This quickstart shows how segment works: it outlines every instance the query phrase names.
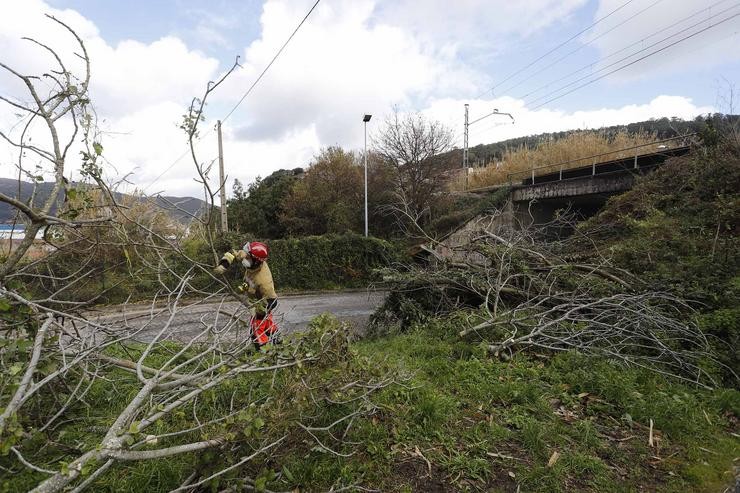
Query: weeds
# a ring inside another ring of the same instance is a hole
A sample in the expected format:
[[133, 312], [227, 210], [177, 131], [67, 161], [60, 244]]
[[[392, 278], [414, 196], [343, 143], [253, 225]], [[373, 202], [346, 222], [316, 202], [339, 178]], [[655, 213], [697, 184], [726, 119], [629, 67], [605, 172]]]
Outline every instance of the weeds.
[[[538, 167], [563, 162], [562, 170], [571, 169], [633, 156], [635, 152], [642, 153], [653, 152], [657, 146], [646, 146], [658, 139], [654, 133], [646, 132], [630, 133], [623, 131], [613, 134], [608, 134], [591, 131], [573, 132], [562, 139], [547, 141], [532, 148], [524, 146], [506, 150], [500, 161], [490, 166], [477, 169], [468, 178], [468, 188], [472, 189], [509, 183], [509, 175], [513, 173], [525, 172]], [[535, 172], [535, 176], [558, 171], [559, 167]], [[464, 182], [452, 184], [454, 189], [463, 189]], [[620, 151], [623, 149], [645, 145], [640, 149], [628, 151]], [[593, 160], [582, 160], [583, 157], [601, 155]]]

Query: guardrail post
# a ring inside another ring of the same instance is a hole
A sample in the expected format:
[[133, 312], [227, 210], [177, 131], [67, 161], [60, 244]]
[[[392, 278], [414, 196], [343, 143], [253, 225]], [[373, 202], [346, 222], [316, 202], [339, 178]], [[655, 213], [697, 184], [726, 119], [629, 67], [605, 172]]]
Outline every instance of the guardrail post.
[[595, 158], [592, 162], [592, 176], [595, 176], [596, 172], [596, 165]]
[[535, 181], [535, 174], [534, 167], [531, 172], [531, 176], [532, 184], [533, 185]]
[[638, 167], [638, 157], [636, 152], [634, 159], [634, 168], [637, 169]]
[[560, 167], [559, 174], [559, 181], [562, 181], [562, 175], [563, 171], [562, 167]]

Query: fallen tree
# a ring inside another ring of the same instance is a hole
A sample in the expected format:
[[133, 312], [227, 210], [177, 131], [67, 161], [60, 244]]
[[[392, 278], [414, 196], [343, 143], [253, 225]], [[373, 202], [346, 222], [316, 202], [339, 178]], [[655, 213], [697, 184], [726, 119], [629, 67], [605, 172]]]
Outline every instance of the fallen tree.
[[[188, 137], [196, 180], [201, 184], [208, 207], [204, 215], [192, 218], [213, 258], [194, 259], [184, 250], [160, 214], [140, 205], [117, 202], [113, 184], [106, 181], [102, 150], [89, 97], [90, 61], [82, 39], [66, 24], [50, 16], [50, 22], [68, 33], [78, 44], [73, 63], [41, 41], [28, 39], [51, 56], [57, 65], [42, 75], [28, 75], [0, 62], [0, 67], [22, 83], [26, 97], [0, 95], [0, 100], [21, 113], [18, 133], [0, 134], [17, 152], [18, 177], [54, 177], [53, 191], [45, 201], [0, 195], [0, 200], [14, 208], [16, 223], [25, 225], [25, 238], [0, 261], [0, 461], [4, 487], [41, 492], [84, 491], [123, 463], [156, 461], [218, 449], [218, 458], [205, 464], [195, 459], [178, 480], [176, 491], [193, 491], [214, 485], [256, 485], [245, 465], [297, 437], [331, 453], [351, 454], [354, 445], [343, 439], [355, 418], [374, 413], [373, 394], [396, 381], [373, 372], [347, 373], [273, 399], [268, 391], [275, 386], [285, 389], [307, 368], [348, 357], [346, 329], [327, 325], [264, 352], [254, 351], [247, 333], [252, 307], [224, 280], [210, 274], [221, 253], [216, 250], [213, 205], [218, 188], [210, 187], [209, 167], [197, 158], [194, 147], [207, 98], [232, 71], [207, 87], [203, 97], [193, 99], [182, 126]], [[128, 278], [146, 277], [156, 282], [156, 293], [148, 306], [138, 306], [135, 317], [125, 303], [121, 316], [100, 317], [91, 309], [102, 293], [115, 287], [95, 282], [97, 277], [113, 267], [128, 272]], [[240, 301], [236, 308], [203, 315], [197, 333], [182, 336], [174, 322], [186, 298], [201, 303]], [[80, 139], [84, 187], [65, 178]], [[38, 241], [48, 248], [48, 255], [31, 261], [26, 254]], [[192, 282], [196, 275], [210, 277], [214, 288], [206, 291]], [[306, 397], [288, 413], [278, 412], [293, 395]]]
[[443, 257], [433, 247], [426, 247], [430, 257], [428, 266], [408, 265], [404, 270], [386, 270], [385, 279], [395, 291], [386, 307], [385, 315], [400, 318], [401, 323], [413, 322], [413, 316], [447, 313], [464, 308], [472, 309], [468, 324], [458, 332], [460, 337], [479, 338], [493, 355], [506, 358], [520, 350], [561, 351], [576, 350], [582, 353], [601, 355], [628, 365], [636, 365], [704, 386], [715, 386], [719, 369], [732, 373], [732, 369], [722, 366], [705, 336], [694, 321], [691, 304], [669, 293], [647, 289], [637, 276], [616, 267], [591, 244], [591, 254], [587, 259], [575, 256], [571, 247], [576, 241], [582, 243], [591, 241], [579, 233], [565, 240], [547, 241], [549, 231], [563, 228], [572, 229], [572, 221], [566, 213], [548, 224], [536, 226], [519, 224], [514, 228], [501, 225], [507, 222], [497, 220], [504, 212], [496, 210], [484, 220], [480, 220], [463, 241]]

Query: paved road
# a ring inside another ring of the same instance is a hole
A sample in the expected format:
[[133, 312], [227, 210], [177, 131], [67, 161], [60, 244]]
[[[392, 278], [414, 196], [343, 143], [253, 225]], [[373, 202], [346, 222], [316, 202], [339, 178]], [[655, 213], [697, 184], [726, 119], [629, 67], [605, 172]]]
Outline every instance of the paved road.
[[[288, 333], [304, 329], [312, 318], [326, 312], [332, 313], [341, 320], [351, 323], [357, 330], [362, 330], [373, 312], [383, 301], [385, 292], [342, 292], [286, 296], [280, 297], [275, 319], [282, 331]], [[223, 303], [193, 304], [185, 307], [176, 313], [170, 325], [169, 338], [186, 341], [203, 330], [208, 325], [215, 325], [218, 329], [228, 322], [229, 316], [242, 306], [237, 302], [230, 301]], [[170, 316], [169, 312], [153, 313], [150, 308], [142, 306], [134, 308], [128, 306], [124, 311], [120, 306], [110, 309], [90, 319], [109, 323], [125, 319], [128, 326], [141, 329], [136, 336], [136, 340], [149, 341], [165, 325]]]

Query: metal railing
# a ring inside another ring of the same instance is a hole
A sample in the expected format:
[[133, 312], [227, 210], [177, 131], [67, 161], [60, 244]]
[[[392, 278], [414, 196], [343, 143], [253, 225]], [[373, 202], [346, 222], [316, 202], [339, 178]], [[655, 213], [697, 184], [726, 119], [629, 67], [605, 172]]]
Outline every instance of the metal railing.
[[[596, 175], [596, 169], [598, 165], [604, 164], [613, 161], [625, 160], [633, 156], [625, 157], [618, 157], [604, 161], [598, 161], [598, 158], [617, 154], [643, 148], [662, 144], [662, 143], [685, 139], [697, 135], [696, 132], [687, 134], [621, 149], [552, 164], [535, 167], [525, 171], [519, 171], [507, 174], [509, 186], [514, 184], [513, 177], [520, 176], [526, 178], [531, 177], [531, 185], [535, 185], [535, 177], [544, 175], [539, 171], [547, 169], [556, 169], [559, 173], [558, 181], [563, 180], [563, 172], [576, 169], [585, 169], [587, 166], [576, 167], [567, 165], [584, 161], [591, 160], [592, 176]], [[655, 152], [641, 154], [637, 153], [634, 154], [634, 168], [638, 169], [638, 160], [640, 156], [658, 154]], [[666, 148], [661, 150], [671, 150]]]

